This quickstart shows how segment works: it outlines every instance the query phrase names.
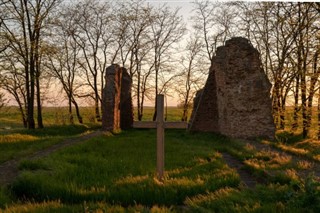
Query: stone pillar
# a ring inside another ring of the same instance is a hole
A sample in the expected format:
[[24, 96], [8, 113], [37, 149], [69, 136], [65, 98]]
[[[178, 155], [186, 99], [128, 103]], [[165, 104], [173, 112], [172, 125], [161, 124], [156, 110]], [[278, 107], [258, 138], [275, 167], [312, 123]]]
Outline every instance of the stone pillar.
[[120, 125], [121, 129], [125, 130], [126, 129], [132, 128], [134, 119], [133, 116], [133, 109], [131, 92], [132, 80], [130, 76], [125, 68], [121, 68], [122, 70], [121, 92], [120, 109], [121, 109], [120, 116]]
[[107, 131], [116, 132], [120, 130], [120, 106], [121, 86], [122, 70], [119, 65], [115, 64], [113, 64], [106, 69], [105, 80], [105, 87], [103, 90], [103, 95], [102, 100], [103, 98], [102, 111], [102, 130]]

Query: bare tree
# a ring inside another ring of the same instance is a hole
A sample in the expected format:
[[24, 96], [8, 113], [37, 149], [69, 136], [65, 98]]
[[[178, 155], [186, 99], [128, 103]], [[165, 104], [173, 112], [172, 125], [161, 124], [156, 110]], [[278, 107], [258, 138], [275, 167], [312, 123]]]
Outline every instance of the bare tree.
[[[151, 58], [152, 43], [150, 37], [151, 26], [154, 19], [153, 9], [143, 1], [138, 0], [120, 4], [118, 18], [117, 22], [119, 27], [116, 39], [119, 47], [120, 56], [123, 66], [126, 66], [133, 81], [133, 95], [136, 99], [137, 104], [138, 120], [142, 120], [145, 98], [148, 97], [151, 85], [148, 82], [153, 71], [153, 66]], [[149, 68], [145, 65], [149, 63]]]
[[194, 0], [193, 4], [194, 9], [193, 10], [195, 14], [191, 19], [193, 23], [193, 28], [197, 31], [202, 32], [202, 37], [205, 49], [204, 51], [206, 54], [210, 62], [215, 54], [217, 47], [223, 45], [226, 40], [234, 35], [233, 29], [235, 29], [236, 19], [238, 15], [238, 12], [233, 4], [227, 3], [223, 3], [216, 1], [212, 1], [206, 0], [204, 1], [200, 0]]
[[[84, 0], [74, 5], [69, 9], [73, 11], [72, 15], [77, 21], [76, 23], [77, 29], [73, 34], [74, 39], [82, 50], [82, 59], [80, 60], [82, 68], [85, 72], [87, 86], [92, 89], [93, 93], [91, 97], [93, 98], [95, 105], [96, 120], [100, 120], [100, 108], [102, 88], [104, 87], [104, 75], [106, 67], [108, 63], [107, 54], [108, 47], [112, 43], [111, 39], [112, 31], [111, 23], [112, 19], [111, 12], [111, 7], [108, 2], [104, 2], [88, 0]], [[86, 97], [89, 94], [85, 94]]]
[[296, 63], [297, 69], [301, 82], [301, 108], [303, 123], [303, 136], [305, 139], [308, 135], [311, 122], [312, 111], [313, 103], [313, 99], [315, 92], [315, 87], [318, 82], [320, 71], [317, 67], [319, 51], [319, 43], [315, 46], [313, 45], [320, 42], [318, 37], [314, 41], [311, 35], [317, 35], [320, 31], [316, 27], [320, 20], [320, 16], [318, 12], [313, 10], [313, 4], [309, 3], [297, 3], [297, 27], [298, 25], [296, 44], [297, 48], [296, 49], [297, 62]]
[[203, 72], [206, 68], [204, 67], [205, 63], [201, 53], [203, 45], [199, 37], [199, 35], [195, 34], [191, 34], [186, 46], [186, 51], [184, 55], [181, 59], [181, 64], [183, 68], [181, 73], [178, 79], [178, 83], [175, 86], [177, 92], [178, 92], [180, 100], [180, 104], [183, 110], [181, 121], [188, 121], [188, 113], [192, 103], [193, 98], [198, 90], [203, 86], [205, 77]]
[[[174, 46], [185, 34], [186, 29], [181, 16], [178, 15], [179, 8], [172, 11], [165, 5], [163, 5], [158, 8], [155, 8], [156, 12], [155, 15], [155, 19], [151, 25], [152, 30], [153, 54], [154, 58], [152, 66], [154, 66], [155, 76], [155, 98], [159, 92], [159, 80], [158, 82], [159, 75], [164, 69], [166, 60], [171, 62], [170, 51]], [[157, 119], [156, 118], [157, 101], [155, 99], [155, 111], [153, 116], [153, 120]], [[167, 80], [164, 81], [167, 82]]]
[[72, 105], [74, 105], [79, 124], [84, 122], [81, 115], [79, 106], [75, 97], [77, 89], [80, 87], [80, 83], [76, 83], [81, 75], [79, 71], [80, 69], [78, 62], [79, 54], [81, 50], [74, 40], [72, 35], [76, 29], [75, 20], [67, 14], [64, 14], [63, 12], [58, 14], [58, 18], [55, 23], [55, 31], [51, 38], [52, 38], [52, 42], [48, 48], [50, 51], [47, 58], [47, 63], [46, 65], [50, 71], [50, 75], [57, 79], [61, 84], [63, 89], [66, 94], [68, 101], [68, 105], [69, 117], [70, 123], [74, 123], [73, 115], [72, 110]]
[[19, 61], [20, 59], [14, 53], [10, 54], [7, 50], [3, 54], [3, 60], [1, 60], [0, 65], [0, 87], [13, 97], [18, 105], [21, 116], [21, 119], [24, 127], [26, 128], [28, 127], [27, 118], [27, 97], [26, 92], [25, 81], [24, 68], [20, 65]]
[[59, 3], [59, 0], [47, 0], [49, 1], [39, 0], [32, 1], [24, 0], [13, 0], [11, 1], [5, 2], [1, 5], [2, 9], [8, 11], [8, 15], [7, 19], [2, 19], [1, 25], [2, 31], [5, 35], [5, 38], [8, 42], [8, 50], [20, 57], [19, 62], [24, 69], [27, 105], [27, 120], [28, 128], [31, 129], [35, 128], [34, 113], [34, 106], [35, 92], [37, 92], [38, 116], [38, 127], [43, 128], [40, 100], [40, 85], [39, 78], [41, 73], [40, 66], [41, 62], [40, 57], [41, 42], [43, 35], [43, 30], [46, 23], [45, 21], [53, 8]]

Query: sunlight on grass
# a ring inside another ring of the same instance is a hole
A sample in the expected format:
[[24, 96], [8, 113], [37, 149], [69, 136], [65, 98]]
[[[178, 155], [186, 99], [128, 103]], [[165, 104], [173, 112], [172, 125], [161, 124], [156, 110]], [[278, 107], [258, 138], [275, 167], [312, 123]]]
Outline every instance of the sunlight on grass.
[[316, 149], [320, 149], [320, 141], [318, 140], [311, 139], [307, 139], [302, 141], [297, 143], [296, 146], [300, 148], [307, 148]]
[[280, 153], [271, 151], [269, 150], [263, 150], [258, 152], [253, 156], [253, 157], [244, 161], [245, 164], [258, 170], [271, 169], [277, 169], [287, 165], [290, 163], [291, 163], [292, 157], [287, 155], [281, 155]]
[[279, 146], [277, 147], [285, 151], [298, 155], [305, 155], [309, 153], [309, 151], [304, 149], [292, 147], [293, 146], [289, 146], [282, 144], [276, 145]]
[[269, 167], [273, 168], [277, 168], [283, 165], [286, 165], [290, 163], [292, 159], [292, 157], [288, 155], [282, 155], [278, 153], [275, 153], [271, 154], [270, 152], [271, 160], [268, 162], [272, 165]]
[[314, 160], [319, 161], [320, 161], [320, 154], [318, 155], [314, 155], [313, 158]]
[[245, 160], [244, 163], [250, 167], [251, 167], [257, 170], [264, 170], [266, 167], [266, 165], [264, 161], [256, 159], [247, 159], [249, 160]]
[[75, 191], [81, 195], [85, 195], [98, 194], [105, 193], [109, 190], [107, 190], [106, 186], [100, 187], [96, 187], [92, 186], [91, 188], [87, 189], [80, 188], [76, 188]]
[[112, 212], [122, 213], [129, 212], [143, 212], [158, 213], [162, 213], [175, 212], [172, 207], [168, 207], [155, 205], [150, 207], [148, 207], [141, 205], [136, 205], [124, 207], [119, 205], [104, 203], [106, 202], [101, 202], [91, 203], [83, 202], [82, 204], [72, 205], [64, 204], [59, 201], [46, 201], [38, 203], [34, 202], [29, 202], [21, 204], [15, 204], [9, 207], [3, 208], [5, 209], [0, 209], [0, 213], [10, 213], [17, 212], [22, 213], [33, 212], [42, 213], [53, 212], [57, 212], [61, 213], [63, 212], [67, 213], [72, 212], [96, 212], [94, 213]]
[[192, 207], [193, 206], [203, 205], [204, 203], [208, 203], [213, 201], [228, 197], [231, 194], [235, 192], [238, 192], [238, 190], [233, 188], [225, 187], [226, 188], [222, 188], [210, 193], [197, 195], [191, 198], [187, 198], [185, 202], [187, 205]]
[[169, 175], [175, 175], [187, 172], [192, 170], [192, 168], [188, 168], [186, 167], [184, 168], [179, 168], [168, 171], [166, 171], [166, 174]]
[[21, 141], [26, 142], [39, 140], [39, 138], [35, 136], [23, 134], [15, 133], [16, 134], [0, 135], [0, 143], [6, 143], [23, 142]]
[[291, 180], [299, 181], [300, 179], [298, 175], [296, 170], [294, 169], [286, 169], [285, 171], [285, 175]]
[[247, 142], [244, 148], [249, 151], [255, 151], [256, 149], [252, 144], [248, 143]]
[[304, 170], [313, 168], [314, 164], [313, 163], [306, 160], [301, 160], [297, 162], [297, 167], [300, 169], [304, 169]]
[[186, 200], [186, 205], [190, 206], [192, 211], [190, 212], [254, 212], [261, 208], [261, 204], [260, 201], [255, 201], [249, 196], [242, 197], [241, 191], [237, 189], [225, 187], [209, 193], [195, 196]]
[[223, 179], [229, 177], [240, 178], [236, 170], [229, 167], [230, 166], [224, 165], [225, 166], [216, 172], [212, 174], [214, 178], [219, 179]]
[[179, 186], [192, 187], [204, 185], [205, 182], [199, 177], [195, 179], [191, 179], [186, 177], [183, 177], [179, 178], [171, 178], [165, 179], [162, 185], [170, 187], [171, 186]]
[[119, 185], [124, 184], [133, 184], [140, 183], [145, 181], [149, 178], [151, 178], [147, 175], [142, 175], [144, 176], [128, 176], [120, 179], [115, 182], [115, 184]]
[[34, 211], [41, 212], [45, 212], [49, 210], [50, 209], [58, 209], [64, 206], [63, 205], [60, 201], [44, 201], [46, 202], [37, 203], [33, 202], [29, 202], [22, 204], [16, 204], [6, 208], [3, 210], [0, 209], [0, 213], [11, 212], [36, 212]]

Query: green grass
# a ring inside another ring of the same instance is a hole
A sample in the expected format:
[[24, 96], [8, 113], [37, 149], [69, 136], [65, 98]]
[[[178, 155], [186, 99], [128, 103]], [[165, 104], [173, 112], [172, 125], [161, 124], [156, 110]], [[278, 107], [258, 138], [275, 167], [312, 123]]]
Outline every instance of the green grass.
[[[22, 203], [9, 204], [5, 210], [12, 211], [25, 208], [31, 211], [44, 212], [48, 211], [59, 212], [83, 211], [130, 212], [179, 212], [183, 211], [192, 212], [299, 212], [309, 210], [318, 211], [320, 205], [311, 202], [319, 199], [318, 183], [311, 178], [306, 182], [294, 179], [294, 177], [287, 175], [272, 181], [266, 185], [261, 185], [253, 190], [242, 187], [237, 173], [226, 165], [221, 156], [220, 151], [244, 153], [250, 153], [245, 146], [221, 136], [207, 133], [201, 134], [191, 134], [181, 130], [167, 130], [165, 141], [165, 167], [166, 171], [164, 181], [160, 182], [155, 178], [156, 158], [155, 130], [132, 130], [122, 132], [115, 136], [102, 136], [91, 139], [84, 143], [67, 148], [40, 160], [25, 160], [20, 165], [20, 170], [24, 172], [19, 177], [10, 187], [10, 193]], [[4, 196], [2, 206], [7, 202], [6, 193], [2, 193]]]
[[[182, 205], [186, 197], [227, 186], [236, 187], [239, 183], [239, 177], [221, 161], [220, 157], [213, 148], [214, 143], [210, 143], [206, 137], [202, 138], [195, 136], [198, 143], [194, 142], [194, 138], [183, 131], [170, 131], [166, 138], [166, 179], [164, 183], [155, 182], [155, 130], [137, 130], [123, 133], [114, 137], [97, 137], [84, 144], [72, 147], [55, 154], [43, 161], [25, 163], [20, 168], [26, 170], [12, 187], [13, 190], [18, 197], [29, 197], [38, 201], [44, 201], [49, 197], [53, 200], [58, 199], [65, 203], [81, 203], [85, 201], [97, 202], [101, 200], [126, 206], [135, 204], [152, 205]], [[219, 141], [218, 137], [212, 140]], [[180, 140], [175, 138], [179, 135]]]
[[83, 125], [66, 125], [64, 126], [51, 126], [44, 129], [26, 130], [28, 129], [12, 130], [8, 131], [4, 133], [0, 134], [0, 163], [4, 162], [11, 159], [23, 157], [62, 141], [63, 139], [81, 134], [93, 129]]
[[[192, 134], [182, 130], [165, 130], [165, 178], [163, 182], [159, 182], [155, 177], [156, 159], [156, 130], [131, 130], [121, 132], [115, 136], [104, 135], [56, 152], [45, 158], [34, 160], [22, 160], [19, 166], [21, 174], [13, 184], [5, 188], [0, 186], [0, 212], [320, 212], [320, 184], [312, 176], [305, 180], [297, 177], [294, 166], [290, 160], [271, 152], [254, 150], [250, 145], [218, 135], [207, 133], [196, 133]], [[16, 108], [6, 108], [8, 113], [0, 112], [0, 162], [15, 158], [21, 158], [70, 137], [73, 137], [99, 127], [99, 123], [91, 123], [94, 119], [92, 108], [81, 108], [86, 125], [68, 125], [66, 108], [44, 108], [44, 117], [45, 129], [27, 130], [22, 128]], [[320, 148], [317, 142], [311, 139], [302, 140], [300, 133], [292, 133], [288, 132], [278, 132], [278, 140], [271, 143], [287, 152], [298, 154], [304, 150], [308, 153], [302, 155], [312, 159], [320, 158]], [[246, 169], [259, 178], [266, 178], [266, 185], [258, 185], [255, 189], [247, 189], [242, 186], [238, 175], [235, 170], [228, 167], [221, 157], [221, 152], [226, 152], [234, 156], [246, 164]], [[179, 121], [181, 116], [181, 110], [176, 108], [168, 108], [168, 121]], [[146, 108], [143, 120], [152, 120], [153, 108]], [[307, 162], [301, 162], [301, 167], [308, 167]], [[12, 129], [2, 129], [8, 126]]]

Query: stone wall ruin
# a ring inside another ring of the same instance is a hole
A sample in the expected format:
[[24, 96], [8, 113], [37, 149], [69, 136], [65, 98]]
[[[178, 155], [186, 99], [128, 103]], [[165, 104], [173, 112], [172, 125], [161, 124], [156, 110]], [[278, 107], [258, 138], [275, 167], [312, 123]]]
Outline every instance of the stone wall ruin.
[[133, 123], [133, 110], [131, 94], [131, 79], [125, 68], [121, 67], [117, 64], [113, 64], [106, 69], [105, 80], [105, 86], [103, 90], [102, 101], [102, 130], [106, 131], [115, 132], [119, 131], [121, 129], [127, 129], [132, 127]]
[[237, 37], [226, 41], [225, 46], [218, 47], [216, 54], [212, 61], [208, 78], [205, 86], [202, 92], [198, 94], [194, 107], [190, 121], [189, 128], [190, 131], [215, 132], [234, 138], [255, 138], [260, 137], [273, 139], [275, 134], [275, 128], [273, 120], [270, 93], [271, 85], [263, 69], [259, 53], [250, 43], [248, 39]]

